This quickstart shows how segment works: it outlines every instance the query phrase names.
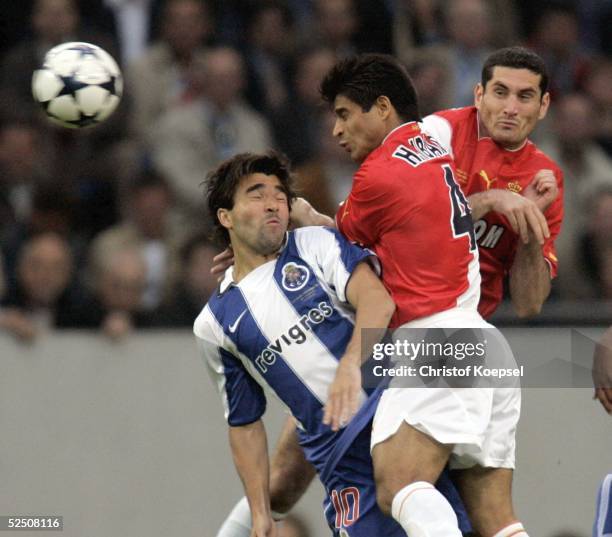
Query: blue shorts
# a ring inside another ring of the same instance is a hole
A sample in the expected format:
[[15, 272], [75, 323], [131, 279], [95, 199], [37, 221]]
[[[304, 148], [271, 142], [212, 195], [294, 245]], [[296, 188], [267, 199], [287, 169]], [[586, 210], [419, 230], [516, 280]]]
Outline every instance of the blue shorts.
[[[324, 503], [324, 513], [334, 536], [345, 537], [405, 537], [406, 533], [400, 525], [392, 518], [383, 514], [377, 504], [372, 462], [370, 454], [370, 430], [365, 428], [354, 440], [350, 447], [323, 483], [327, 493]], [[465, 533], [472, 530], [465, 509], [453, 484], [445, 470], [436, 485], [439, 491], [443, 493], [457, 514], [461, 531]]]

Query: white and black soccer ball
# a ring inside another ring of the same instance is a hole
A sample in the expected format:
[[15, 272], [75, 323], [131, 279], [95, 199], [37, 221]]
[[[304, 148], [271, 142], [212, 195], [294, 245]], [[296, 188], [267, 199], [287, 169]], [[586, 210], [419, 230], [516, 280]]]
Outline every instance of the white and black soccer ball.
[[81, 128], [93, 126], [105, 120], [113, 113], [120, 101], [123, 89], [123, 81], [120, 69], [115, 61], [106, 51], [95, 45], [82, 42], [70, 42], [56, 46], [46, 53], [42, 67], [34, 72], [32, 80], [32, 90], [34, 98], [40, 104], [51, 121], [69, 128]]

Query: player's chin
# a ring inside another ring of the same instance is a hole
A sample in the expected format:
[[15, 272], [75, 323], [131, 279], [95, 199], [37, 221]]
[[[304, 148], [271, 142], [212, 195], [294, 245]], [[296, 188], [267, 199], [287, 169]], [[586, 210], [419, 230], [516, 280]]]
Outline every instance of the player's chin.
[[279, 230], [275, 232], [269, 232], [260, 237], [259, 246], [259, 251], [264, 255], [270, 255], [278, 251], [282, 245], [285, 233]]

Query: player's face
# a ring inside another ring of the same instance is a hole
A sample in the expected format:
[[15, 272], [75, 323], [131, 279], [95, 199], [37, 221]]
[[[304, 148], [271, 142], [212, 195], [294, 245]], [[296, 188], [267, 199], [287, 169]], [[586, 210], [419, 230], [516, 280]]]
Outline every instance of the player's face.
[[275, 176], [256, 173], [242, 179], [234, 196], [234, 207], [230, 210], [220, 210], [225, 212], [219, 215], [221, 223], [229, 230], [233, 249], [241, 246], [258, 255], [269, 255], [275, 253], [282, 244], [289, 220], [289, 212], [287, 196], [283, 190], [280, 180]]
[[507, 149], [517, 149], [521, 147], [527, 138], [535, 128], [537, 122], [545, 116], [549, 105], [549, 93], [542, 96], [539, 84], [541, 76], [527, 69], [519, 69], [497, 66], [493, 68], [492, 78], [487, 83], [485, 89], [479, 83], [475, 91], [475, 103], [479, 113], [480, 128], [495, 141]]
[[338, 138], [340, 146], [350, 153], [351, 159], [357, 162], [361, 162], [376, 148], [381, 144], [389, 130], [379, 108], [376, 104], [371, 107], [369, 111], [364, 112], [361, 106], [339, 94], [334, 101], [334, 110], [336, 118], [333, 130], [333, 135]]

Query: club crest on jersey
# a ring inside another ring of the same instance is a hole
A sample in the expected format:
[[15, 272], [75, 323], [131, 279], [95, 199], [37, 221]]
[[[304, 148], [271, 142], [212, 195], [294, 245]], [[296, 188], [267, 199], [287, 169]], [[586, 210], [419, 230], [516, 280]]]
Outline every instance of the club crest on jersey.
[[522, 189], [521, 185], [517, 182], [510, 182], [509, 184], [508, 182], [507, 189], [510, 191], [517, 194], [521, 192], [523, 190]]
[[288, 262], [282, 268], [282, 285], [285, 290], [290, 291], [297, 291], [302, 289], [306, 284], [310, 275], [309, 269], [302, 265], [297, 264], [293, 262]]

